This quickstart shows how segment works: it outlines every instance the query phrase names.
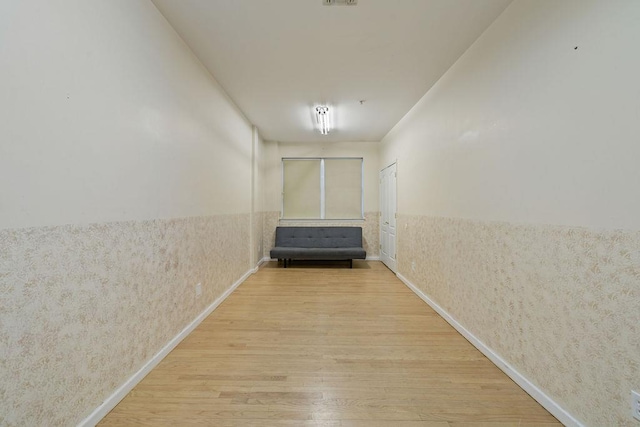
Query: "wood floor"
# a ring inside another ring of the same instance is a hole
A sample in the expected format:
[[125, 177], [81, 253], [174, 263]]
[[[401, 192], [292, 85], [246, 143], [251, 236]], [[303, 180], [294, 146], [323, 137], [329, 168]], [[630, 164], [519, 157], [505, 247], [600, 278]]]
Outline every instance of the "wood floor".
[[285, 270], [269, 263], [245, 282], [169, 355], [101, 422], [100, 426], [368, 426], [500, 427], [515, 426], [556, 426], [561, 424], [506, 376], [405, 286], [379, 262], [356, 262], [352, 270], [344, 265], [295, 265]]

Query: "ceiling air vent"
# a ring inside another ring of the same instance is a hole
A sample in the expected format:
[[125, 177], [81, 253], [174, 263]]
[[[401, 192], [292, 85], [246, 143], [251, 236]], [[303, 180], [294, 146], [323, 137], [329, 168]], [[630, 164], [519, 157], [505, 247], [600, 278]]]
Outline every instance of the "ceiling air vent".
[[358, 4], [358, 0], [322, 0], [323, 5], [327, 6], [344, 5], [354, 6]]

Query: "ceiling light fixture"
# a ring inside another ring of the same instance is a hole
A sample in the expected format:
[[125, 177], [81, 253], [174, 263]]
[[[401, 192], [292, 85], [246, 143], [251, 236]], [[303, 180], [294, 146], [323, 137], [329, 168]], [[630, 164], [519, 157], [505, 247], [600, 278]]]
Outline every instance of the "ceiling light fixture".
[[352, 6], [356, 6], [358, 2], [358, 0], [322, 0], [323, 5], [327, 6], [342, 5]]
[[331, 129], [330, 111], [328, 106], [316, 106], [315, 109], [316, 120], [319, 130], [322, 135], [327, 135]]

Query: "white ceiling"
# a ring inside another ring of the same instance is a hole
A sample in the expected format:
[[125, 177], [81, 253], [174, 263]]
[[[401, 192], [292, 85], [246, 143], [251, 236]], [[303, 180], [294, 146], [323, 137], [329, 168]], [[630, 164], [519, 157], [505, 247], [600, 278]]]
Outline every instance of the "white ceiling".
[[[253, 124], [257, 126], [264, 139], [286, 142], [344, 141], [380, 141], [498, 16], [512, 0], [359, 0], [357, 6], [323, 6], [323, 0], [152, 0], [158, 8]], [[312, 106], [323, 102], [333, 107], [334, 131], [323, 137], [314, 127]]]

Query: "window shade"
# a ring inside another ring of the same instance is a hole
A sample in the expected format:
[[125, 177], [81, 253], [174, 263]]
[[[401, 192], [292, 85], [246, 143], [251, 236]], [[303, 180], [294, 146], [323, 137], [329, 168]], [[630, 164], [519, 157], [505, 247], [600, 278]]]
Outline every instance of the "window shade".
[[321, 163], [320, 159], [290, 159], [292, 160], [283, 159], [283, 217], [301, 219], [312, 218], [316, 219], [321, 217], [321, 183], [320, 179]]
[[362, 159], [325, 159], [324, 163], [325, 173], [325, 219], [362, 219]]

